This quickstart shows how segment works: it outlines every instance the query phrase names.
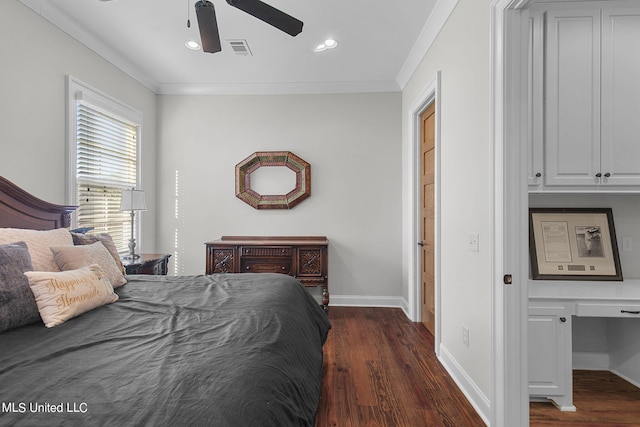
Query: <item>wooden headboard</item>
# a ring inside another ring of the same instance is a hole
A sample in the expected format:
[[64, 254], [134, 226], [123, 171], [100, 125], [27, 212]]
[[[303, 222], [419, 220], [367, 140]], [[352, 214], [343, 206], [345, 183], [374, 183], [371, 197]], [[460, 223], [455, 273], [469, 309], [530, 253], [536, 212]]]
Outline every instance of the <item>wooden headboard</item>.
[[0, 227], [22, 228], [26, 229], [45, 230], [68, 227], [70, 226], [70, 215], [77, 208], [74, 206], [65, 206], [53, 204], [42, 200], [30, 194], [3, 177], [0, 176]]

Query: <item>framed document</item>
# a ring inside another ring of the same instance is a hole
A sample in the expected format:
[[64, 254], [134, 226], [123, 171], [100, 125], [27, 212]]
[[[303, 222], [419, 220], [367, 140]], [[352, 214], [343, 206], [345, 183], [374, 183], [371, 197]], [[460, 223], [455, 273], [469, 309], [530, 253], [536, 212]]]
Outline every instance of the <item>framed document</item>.
[[619, 281], [623, 280], [611, 208], [530, 208], [529, 241], [532, 279], [537, 280], [601, 280]]

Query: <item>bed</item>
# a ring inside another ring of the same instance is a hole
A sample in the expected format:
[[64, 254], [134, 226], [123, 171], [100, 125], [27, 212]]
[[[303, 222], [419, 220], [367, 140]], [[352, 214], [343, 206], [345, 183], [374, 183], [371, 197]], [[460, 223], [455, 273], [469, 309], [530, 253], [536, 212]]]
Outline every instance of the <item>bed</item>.
[[[298, 281], [284, 274], [215, 274], [196, 276], [126, 276], [126, 283], [112, 290], [118, 298], [48, 328], [42, 320], [0, 331], [0, 425], [98, 425], [102, 426], [146, 425], [275, 426], [313, 426], [317, 408], [322, 378], [322, 350], [330, 325], [326, 314]], [[0, 227], [52, 230], [68, 227], [73, 207], [53, 205], [35, 198], [0, 176]], [[5, 302], [0, 291], [0, 306]], [[95, 274], [103, 283], [105, 278]]]

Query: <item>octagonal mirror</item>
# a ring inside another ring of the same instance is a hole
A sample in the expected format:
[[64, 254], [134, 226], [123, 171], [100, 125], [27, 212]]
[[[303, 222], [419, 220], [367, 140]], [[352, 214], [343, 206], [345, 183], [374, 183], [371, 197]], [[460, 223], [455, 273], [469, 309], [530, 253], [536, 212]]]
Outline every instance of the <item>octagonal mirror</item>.
[[[254, 153], [236, 165], [236, 196], [251, 206], [257, 209], [290, 209], [311, 195], [311, 179], [310, 164], [291, 152], [281, 151], [277, 152], [258, 152]], [[278, 191], [281, 194], [261, 194], [265, 192]], [[269, 170], [264, 169], [257, 173], [260, 168], [274, 168]]]

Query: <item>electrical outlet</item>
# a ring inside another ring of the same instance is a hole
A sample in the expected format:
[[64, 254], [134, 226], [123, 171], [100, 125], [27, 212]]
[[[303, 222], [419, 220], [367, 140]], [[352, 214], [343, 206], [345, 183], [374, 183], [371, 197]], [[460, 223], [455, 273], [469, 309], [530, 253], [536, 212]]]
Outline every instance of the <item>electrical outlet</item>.
[[463, 325], [463, 344], [467, 347], [469, 347], [469, 328]]
[[633, 247], [632, 238], [627, 236], [626, 236], [622, 238], [623, 248], [623, 252], [631, 252], [633, 251]]
[[468, 234], [468, 247], [469, 251], [475, 252], [479, 252], [479, 233], [475, 232], [473, 232]]

